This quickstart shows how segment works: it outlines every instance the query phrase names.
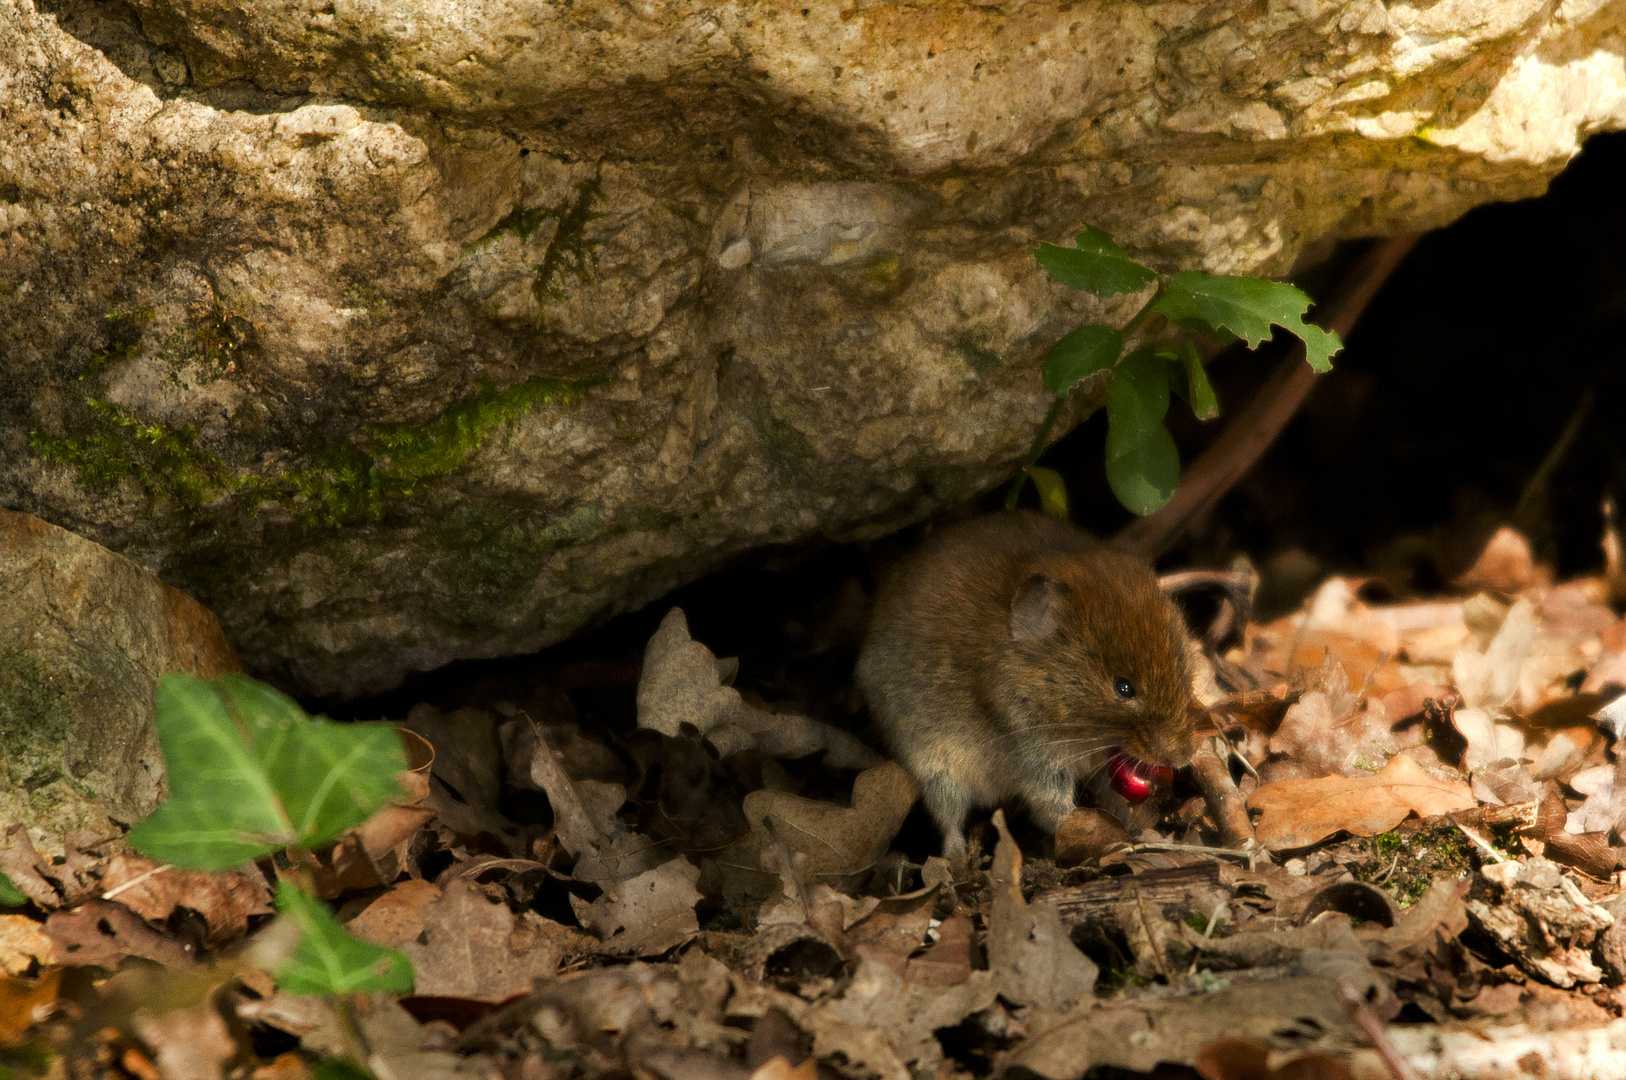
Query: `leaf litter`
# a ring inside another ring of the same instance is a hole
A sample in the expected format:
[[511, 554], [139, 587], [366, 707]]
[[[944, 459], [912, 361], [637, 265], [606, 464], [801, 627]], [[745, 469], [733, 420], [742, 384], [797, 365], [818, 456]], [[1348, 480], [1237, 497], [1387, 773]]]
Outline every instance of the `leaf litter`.
[[[19, 826], [1, 839], [0, 1040], [89, 1056], [124, 1076], [306, 1078], [343, 1059], [360, 1075], [781, 1080], [975, 1078], [1017, 1071], [1070, 1080], [1098, 1068], [1222, 1078], [1388, 1076], [1387, 1054], [1426, 1076], [1458, 1075], [1496, 1059], [1556, 1077], [1597, 1075], [1626, 1029], [1626, 900], [1621, 891], [1626, 809], [1626, 634], [1601, 579], [1556, 583], [1518, 534], [1504, 529], [1447, 597], [1367, 603], [1356, 580], [1331, 578], [1293, 615], [1244, 627], [1235, 646], [1202, 658], [1199, 697], [1209, 722], [1198, 762], [1161, 805], [1080, 807], [1052, 838], [999, 811], [973, 829], [969, 863], [947, 865], [917, 811], [915, 782], [866, 744], [845, 714], [790, 693], [781, 705], [734, 687], [740, 667], [694, 639], [680, 609], [666, 614], [637, 668], [584, 664], [519, 692], [476, 692], [446, 708], [421, 702], [399, 724], [432, 745], [433, 759], [397, 776], [397, 802], [328, 844], [304, 868], [387, 978], [404, 977], [390, 949], [411, 960], [411, 989], [326, 999], [275, 989], [263, 957], [321, 945], [321, 912], [303, 945], [275, 928], [271, 895], [296, 867], [265, 849], [223, 848], [215, 874], [140, 859], [116, 837], [72, 836], [59, 858], [41, 858]], [[583, 688], [613, 687], [632, 708], [612, 723]], [[302, 828], [327, 843], [316, 805], [300, 821], [259, 823], [270, 837]], [[861, 629], [844, 600], [827, 636]]]

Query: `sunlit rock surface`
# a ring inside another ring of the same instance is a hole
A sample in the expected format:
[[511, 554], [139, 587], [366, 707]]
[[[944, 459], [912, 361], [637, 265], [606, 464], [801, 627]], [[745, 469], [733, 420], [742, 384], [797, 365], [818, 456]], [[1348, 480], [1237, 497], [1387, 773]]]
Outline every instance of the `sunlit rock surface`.
[[215, 617], [194, 601], [157, 580], [148, 571], [94, 543], [28, 515], [0, 510], [0, 669], [0, 825], [27, 824], [31, 839], [49, 854], [60, 854], [63, 836], [78, 829], [99, 840], [120, 834], [114, 822], [127, 826], [154, 810], [161, 796], [164, 770], [153, 720], [155, 687], [163, 673], [183, 670], [206, 678], [239, 667]]
[[414, 4], [319, 0], [76, 0], [48, 9], [0, 1], [0, 499], [127, 553], [214, 608], [251, 669], [300, 692], [352, 694], [386, 688], [411, 669], [534, 649], [650, 599], [754, 546], [814, 536], [873, 536], [1005, 479], [1048, 405], [1036, 372], [1045, 348], [1079, 321], [1121, 312], [1046, 281], [1026, 249], [1091, 221], [1159, 268], [1282, 273], [1311, 241], [1436, 227], [1479, 203], [1538, 194], [1592, 131], [1626, 126], [1626, 2], [1252, 3], [702, 3], [607, 0]]

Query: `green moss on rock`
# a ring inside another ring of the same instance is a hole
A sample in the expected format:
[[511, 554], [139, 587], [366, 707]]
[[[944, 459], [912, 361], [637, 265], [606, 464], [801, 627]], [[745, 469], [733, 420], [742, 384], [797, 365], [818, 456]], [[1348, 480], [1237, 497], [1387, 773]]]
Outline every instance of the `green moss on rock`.
[[85, 398], [76, 434], [57, 436], [38, 429], [30, 432], [30, 445], [42, 459], [71, 466], [87, 487], [108, 487], [132, 479], [152, 498], [169, 497], [192, 510], [225, 497], [240, 496], [257, 503], [285, 500], [304, 523], [334, 527], [355, 520], [379, 520], [390, 501], [412, 497], [426, 483], [445, 477], [463, 465], [497, 429], [510, 425], [536, 407], [577, 403], [601, 380], [574, 381], [534, 378], [501, 390], [487, 382], [434, 418], [421, 424], [372, 425], [362, 429], [360, 440], [317, 449], [310, 465], [276, 474], [263, 475], [234, 470], [224, 459], [197, 446], [196, 427], [173, 428], [145, 421], [124, 408], [93, 397]]

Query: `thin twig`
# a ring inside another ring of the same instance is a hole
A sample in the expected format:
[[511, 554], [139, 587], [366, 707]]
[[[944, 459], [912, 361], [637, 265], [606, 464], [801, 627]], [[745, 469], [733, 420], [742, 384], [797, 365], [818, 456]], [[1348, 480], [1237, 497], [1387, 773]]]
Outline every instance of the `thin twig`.
[[111, 900], [124, 892], [137, 886], [160, 873], [174, 868], [174, 864], [163, 864], [155, 867], [118, 886], [103, 893], [100, 899]]
[[1341, 981], [1339, 985], [1341, 995], [1350, 1006], [1356, 1023], [1361, 1029], [1395, 1080], [1420, 1080], [1415, 1070], [1389, 1038], [1381, 1020], [1366, 1007], [1361, 991], [1351, 983]]
[[1216, 857], [1231, 858], [1250, 864], [1260, 856], [1260, 852], [1255, 850], [1207, 847], [1208, 846], [1159, 842], [1144, 842], [1113, 849], [1112, 855], [1129, 855], [1152, 852], [1168, 852], [1202, 854]]
[[1206, 746], [1194, 753], [1191, 761], [1194, 777], [1217, 826], [1222, 842], [1230, 848], [1246, 850], [1255, 842], [1255, 836], [1244, 798], [1231, 777], [1228, 763]]
[[1504, 862], [1509, 861], [1507, 857], [1497, 850], [1484, 838], [1475, 831], [1456, 819], [1455, 815], [1447, 815], [1449, 820], [1472, 842], [1485, 854], [1489, 856], [1493, 862]]
[[1398, 866], [1398, 862], [1401, 854], [1397, 852], [1395, 855], [1390, 867], [1377, 877], [1372, 879], [1371, 884], [1375, 885], [1380, 885], [1390, 877]]

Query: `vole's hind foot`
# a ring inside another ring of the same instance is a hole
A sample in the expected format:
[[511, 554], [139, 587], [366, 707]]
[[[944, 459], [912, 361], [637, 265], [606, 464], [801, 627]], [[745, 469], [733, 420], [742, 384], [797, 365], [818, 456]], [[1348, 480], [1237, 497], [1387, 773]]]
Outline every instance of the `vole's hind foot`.
[[943, 857], [956, 866], [963, 866], [966, 862], [967, 845], [963, 826], [970, 809], [970, 801], [963, 785], [944, 773], [938, 772], [924, 777], [922, 782], [923, 798], [927, 808], [943, 836]]

